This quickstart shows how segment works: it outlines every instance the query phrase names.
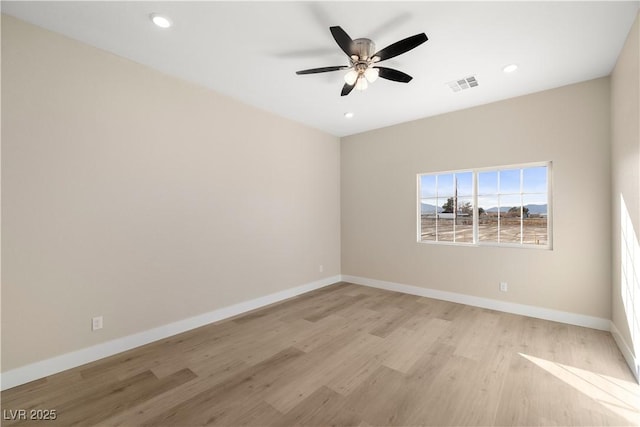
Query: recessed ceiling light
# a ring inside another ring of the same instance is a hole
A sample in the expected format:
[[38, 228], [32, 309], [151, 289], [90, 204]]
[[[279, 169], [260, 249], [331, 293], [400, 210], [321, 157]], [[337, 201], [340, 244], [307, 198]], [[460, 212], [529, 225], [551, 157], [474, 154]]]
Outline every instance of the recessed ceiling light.
[[168, 28], [172, 26], [172, 23], [170, 19], [165, 16], [159, 14], [153, 13], [150, 16], [150, 17], [153, 23], [157, 26], [161, 28]]
[[511, 73], [517, 70], [518, 69], [518, 65], [514, 64], [509, 64], [503, 68], [503, 72], [506, 73]]
[[353, 112], [345, 112], [344, 115], [344, 117], [348, 119], [353, 118], [354, 114]]

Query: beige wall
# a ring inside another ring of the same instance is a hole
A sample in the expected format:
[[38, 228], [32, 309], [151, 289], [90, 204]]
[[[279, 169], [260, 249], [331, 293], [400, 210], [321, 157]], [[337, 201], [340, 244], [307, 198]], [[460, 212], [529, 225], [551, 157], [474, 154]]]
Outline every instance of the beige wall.
[[[341, 150], [342, 274], [350, 275], [548, 308], [609, 319], [611, 303], [610, 234], [610, 161], [609, 78], [595, 80], [343, 138]], [[421, 173], [522, 163], [553, 160], [553, 250], [489, 247], [469, 247], [416, 243], [416, 174]], [[509, 282], [509, 293], [499, 293], [499, 281]]]
[[[270, 114], [110, 54], [10, 18], [2, 16], [2, 371], [6, 371], [26, 364], [338, 274], [340, 270], [339, 139]], [[90, 317], [103, 314], [106, 328], [90, 333]]]
[[[612, 260], [613, 293], [612, 304], [612, 320], [636, 358], [640, 343], [640, 337], [635, 336], [636, 342], [632, 342], [629, 325], [631, 318], [640, 324], [640, 250], [633, 255], [621, 250], [622, 243], [638, 245], [640, 237], [640, 64], [640, 15], [638, 15], [619, 57], [611, 77], [612, 155], [612, 197], [611, 202], [613, 207], [612, 222], [613, 243]], [[625, 309], [623, 297], [627, 290], [635, 288], [635, 304], [631, 304]], [[621, 239], [621, 223], [630, 222], [633, 227], [629, 232], [625, 243]], [[623, 263], [629, 268], [626, 275], [621, 274]], [[631, 266], [635, 262], [635, 274], [631, 272]], [[623, 199], [627, 209], [621, 208]], [[636, 283], [632, 284], [634, 274]]]

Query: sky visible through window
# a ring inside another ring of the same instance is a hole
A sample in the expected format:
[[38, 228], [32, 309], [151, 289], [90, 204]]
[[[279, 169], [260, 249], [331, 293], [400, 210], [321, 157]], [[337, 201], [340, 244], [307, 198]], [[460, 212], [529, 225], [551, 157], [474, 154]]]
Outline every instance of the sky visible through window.
[[[488, 211], [500, 209], [504, 210], [516, 206], [539, 205], [541, 213], [546, 213], [544, 206], [547, 202], [547, 166], [487, 171], [478, 173], [478, 207]], [[471, 199], [473, 194], [473, 172], [460, 172], [421, 176], [421, 198], [423, 203], [441, 208], [448, 198], [457, 195], [458, 198]], [[458, 184], [456, 193], [454, 184]], [[519, 199], [522, 193], [523, 201]]]

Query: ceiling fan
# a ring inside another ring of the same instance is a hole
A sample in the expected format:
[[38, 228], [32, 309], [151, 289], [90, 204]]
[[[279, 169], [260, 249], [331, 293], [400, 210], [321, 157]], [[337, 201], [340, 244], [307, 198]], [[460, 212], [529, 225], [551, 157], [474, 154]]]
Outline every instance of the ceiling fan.
[[366, 38], [353, 39], [339, 26], [331, 26], [330, 30], [333, 37], [338, 45], [349, 58], [350, 65], [322, 67], [297, 71], [296, 75], [314, 74], [349, 69], [344, 78], [345, 82], [341, 92], [341, 96], [346, 96], [354, 89], [363, 90], [378, 77], [398, 82], [407, 83], [413, 78], [405, 73], [394, 69], [375, 65], [379, 62], [401, 55], [427, 41], [428, 39], [424, 32], [404, 39], [390, 45], [381, 50], [376, 52], [374, 42]]

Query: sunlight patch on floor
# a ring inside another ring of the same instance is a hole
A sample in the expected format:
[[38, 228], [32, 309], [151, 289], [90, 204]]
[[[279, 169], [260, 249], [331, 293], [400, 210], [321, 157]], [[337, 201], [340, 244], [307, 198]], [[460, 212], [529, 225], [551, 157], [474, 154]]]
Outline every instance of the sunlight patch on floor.
[[599, 403], [612, 412], [624, 418], [634, 425], [640, 425], [640, 386], [632, 382], [626, 381], [574, 367], [535, 357], [528, 354], [518, 353], [523, 357], [572, 387]]

